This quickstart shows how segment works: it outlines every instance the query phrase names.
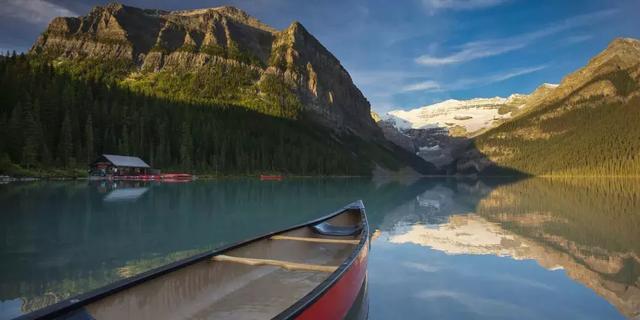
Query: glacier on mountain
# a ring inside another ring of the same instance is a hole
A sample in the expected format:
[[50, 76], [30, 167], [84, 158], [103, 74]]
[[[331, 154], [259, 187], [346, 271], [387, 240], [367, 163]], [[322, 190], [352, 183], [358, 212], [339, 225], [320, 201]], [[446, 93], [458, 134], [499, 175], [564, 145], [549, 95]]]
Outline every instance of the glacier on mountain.
[[506, 98], [501, 97], [487, 98], [476, 98], [468, 100], [458, 100], [452, 99], [406, 111], [404, 110], [394, 110], [387, 113], [382, 118], [392, 124], [397, 128], [403, 130], [411, 129], [446, 128], [452, 128], [458, 126], [465, 129], [467, 133], [471, 134], [486, 128], [492, 127], [498, 121], [510, 118], [512, 115], [512, 111], [520, 109], [525, 105], [526, 95], [514, 94]]

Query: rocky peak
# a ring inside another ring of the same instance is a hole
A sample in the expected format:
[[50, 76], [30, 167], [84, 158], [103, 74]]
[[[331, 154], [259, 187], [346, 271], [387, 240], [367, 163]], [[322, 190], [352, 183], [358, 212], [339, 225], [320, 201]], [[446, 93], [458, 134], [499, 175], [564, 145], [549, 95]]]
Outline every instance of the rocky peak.
[[[583, 75], [583, 76], [588, 75], [592, 76], [597, 74], [606, 73], [616, 69], [625, 69], [639, 65], [638, 57], [640, 57], [640, 41], [635, 39], [627, 38], [616, 38], [610, 43], [606, 49], [591, 59], [587, 65], [576, 73]], [[566, 78], [571, 78], [572, 74]], [[563, 80], [562, 85], [565, 81]]]
[[98, 6], [96, 7], [91, 11], [96, 11], [96, 12], [104, 10], [106, 10], [112, 13], [125, 9], [125, 8], [130, 9], [135, 9], [132, 7], [126, 7], [122, 4], [117, 2], [113, 2], [101, 7], [102, 6]]
[[370, 104], [361, 92], [354, 84], [350, 76], [339, 60], [316, 39], [300, 22], [294, 21], [290, 26], [278, 33], [272, 47], [272, 51], [270, 72], [283, 72], [285, 77], [295, 84], [305, 107], [310, 110], [317, 120], [331, 126], [350, 131], [363, 135], [382, 136], [370, 115]]
[[559, 85], [555, 84], [544, 83], [536, 88], [529, 96], [527, 100], [527, 105], [532, 106], [537, 105], [541, 101], [557, 88], [558, 86]]
[[290, 24], [288, 28], [283, 31], [290, 35], [290, 38], [292, 42], [306, 42], [305, 38], [311, 36], [309, 32], [306, 29], [300, 22], [296, 21], [295, 21]]
[[221, 7], [186, 10], [173, 11], [167, 14], [189, 17], [198, 17], [203, 20], [212, 19], [223, 17], [239, 23], [272, 33], [276, 33], [277, 30], [263, 23], [259, 20], [251, 16], [244, 11], [232, 6], [221, 6]]
[[612, 52], [628, 52], [632, 54], [637, 54], [640, 50], [640, 40], [631, 38], [624, 38], [620, 37], [615, 39], [610, 43], [608, 47], [603, 53], [614, 51]]

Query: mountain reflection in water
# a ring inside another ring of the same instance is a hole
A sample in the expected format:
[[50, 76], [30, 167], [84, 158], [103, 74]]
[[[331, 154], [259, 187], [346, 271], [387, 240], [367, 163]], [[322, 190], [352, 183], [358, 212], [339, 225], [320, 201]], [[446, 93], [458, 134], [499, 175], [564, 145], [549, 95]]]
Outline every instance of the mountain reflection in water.
[[[471, 188], [467, 185], [437, 192], [432, 189], [415, 198], [416, 212], [421, 212], [424, 221], [411, 217], [409, 223], [401, 218], [386, 226], [387, 242], [393, 244], [414, 244], [451, 255], [490, 255], [518, 260], [534, 260], [546, 270], [562, 270], [572, 279], [586, 286], [608, 301], [626, 317], [633, 318], [640, 316], [640, 181], [631, 179], [530, 179], [510, 184], [502, 185], [494, 189], [481, 191], [482, 187]], [[472, 197], [483, 194], [475, 206], [463, 207], [455, 198], [465, 198], [466, 192], [472, 192]], [[433, 219], [445, 215], [444, 219]]]

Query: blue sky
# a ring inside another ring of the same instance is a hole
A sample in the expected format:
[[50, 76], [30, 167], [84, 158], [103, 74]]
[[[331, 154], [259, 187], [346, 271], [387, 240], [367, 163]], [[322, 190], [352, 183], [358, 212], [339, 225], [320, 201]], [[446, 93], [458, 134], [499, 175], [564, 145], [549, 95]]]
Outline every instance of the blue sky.
[[[610, 41], [619, 36], [640, 38], [640, 0], [529, 1], [521, 0], [337, 0], [308, 1], [304, 0], [122, 0], [126, 4], [146, 8], [183, 9], [230, 5], [238, 7], [275, 28], [284, 28], [295, 20], [299, 21], [339, 58], [370, 102], [375, 111], [384, 112], [394, 109], [407, 109], [452, 98], [461, 99], [476, 97], [506, 96], [512, 93], [528, 93], [544, 82], [557, 83], [567, 74], [586, 64], [590, 58], [605, 48]], [[0, 50], [26, 51], [54, 15], [84, 15], [93, 5], [107, 3], [100, 0], [0, 0]]]

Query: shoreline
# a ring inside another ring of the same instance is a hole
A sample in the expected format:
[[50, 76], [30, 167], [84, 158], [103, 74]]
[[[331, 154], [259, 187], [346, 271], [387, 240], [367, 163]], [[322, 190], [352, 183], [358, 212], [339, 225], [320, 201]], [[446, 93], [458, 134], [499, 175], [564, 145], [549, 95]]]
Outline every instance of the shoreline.
[[[106, 180], [113, 181], [133, 181], [162, 182], [162, 180], [112, 179], [107, 178], [99, 179], [92, 179], [88, 176], [18, 176], [0, 175], [0, 183], [21, 182], [46, 181], [87, 181], [91, 180], [98, 181]], [[201, 175], [194, 174], [194, 180], [212, 180], [223, 179], [246, 178], [254, 178], [259, 179], [260, 174], [232, 175], [211, 175], [207, 174]], [[344, 179], [353, 178], [363, 178], [372, 177], [374, 176], [356, 175], [282, 175], [286, 178], [346, 178]]]
[[[363, 178], [416, 178], [420, 179], [427, 178], [442, 178], [465, 179], [502, 178], [522, 178], [527, 179], [531, 178], [554, 179], [586, 179], [595, 178], [640, 179], [640, 175], [550, 175], [528, 176], [519, 176], [507, 175], [503, 176], [495, 175], [413, 175], [409, 176], [405, 175], [283, 175], [284, 179], [295, 178], [330, 178], [334, 179]], [[13, 176], [0, 174], [0, 184], [5, 184], [13, 182], [55, 181], [90, 181], [89, 176], [61, 175], [23, 176]], [[194, 174], [195, 180], [212, 180], [242, 178], [259, 178], [261, 174], [241, 174], [219, 175], [204, 174], [200, 175]], [[138, 181], [163, 182], [160, 180], [150, 180], [120, 179], [123, 181]], [[104, 180], [119, 181], [119, 179], [96, 179], [96, 181]]]

